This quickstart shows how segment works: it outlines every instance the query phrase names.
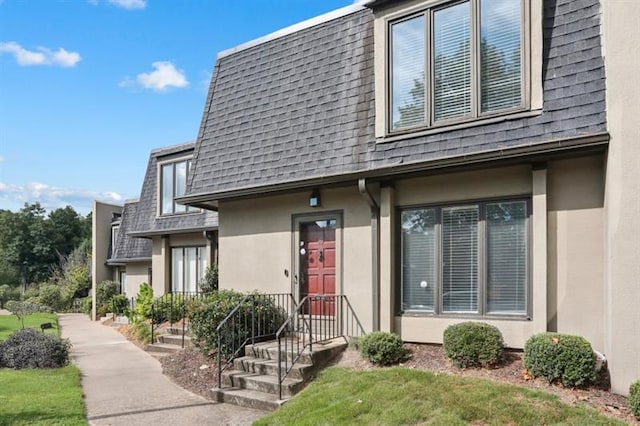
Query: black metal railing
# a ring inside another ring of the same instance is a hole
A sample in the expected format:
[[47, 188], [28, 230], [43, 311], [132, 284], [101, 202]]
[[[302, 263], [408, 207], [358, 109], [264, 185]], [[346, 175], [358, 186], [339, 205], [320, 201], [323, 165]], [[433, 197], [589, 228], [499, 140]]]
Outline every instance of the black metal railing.
[[155, 333], [158, 325], [168, 322], [170, 329], [175, 330], [174, 325], [180, 322], [182, 343], [182, 349], [185, 345], [185, 336], [188, 332], [188, 327], [187, 318], [190, 305], [201, 298], [205, 297], [202, 293], [194, 292], [180, 292], [176, 293], [168, 293], [157, 298], [153, 302], [151, 306], [151, 343], [155, 343]]
[[273, 339], [281, 326], [297, 307], [293, 295], [289, 293], [263, 294], [247, 294], [240, 302], [220, 323], [216, 328], [217, 342], [218, 387], [222, 388], [222, 372], [232, 364], [234, 358], [238, 356], [247, 344], [253, 344]]
[[313, 353], [313, 344], [342, 337], [348, 342], [349, 338], [364, 336], [365, 332], [353, 308], [345, 295], [316, 295], [303, 298], [276, 333], [276, 338], [278, 342], [278, 365], [279, 399], [282, 399], [282, 384], [295, 365], [303, 355], [308, 347], [308, 354]]

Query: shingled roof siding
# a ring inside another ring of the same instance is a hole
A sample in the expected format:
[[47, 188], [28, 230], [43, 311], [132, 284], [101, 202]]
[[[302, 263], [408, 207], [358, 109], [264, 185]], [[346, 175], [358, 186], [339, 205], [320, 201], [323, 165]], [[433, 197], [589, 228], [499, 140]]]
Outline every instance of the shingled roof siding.
[[384, 168], [392, 165], [422, 162], [465, 154], [490, 151], [605, 131], [605, 80], [600, 37], [600, 12], [598, 0], [545, 0], [544, 5], [544, 35], [543, 70], [544, 105], [542, 115], [386, 143], [376, 143], [374, 132], [373, 16], [369, 10], [363, 10], [221, 58], [216, 66], [210, 103], [207, 107], [197, 148], [197, 157], [188, 195], [275, 184], [303, 179]]
[[131, 259], [140, 259], [142, 258], [151, 259], [152, 253], [152, 242], [148, 239], [132, 238], [126, 234], [131, 231], [131, 226], [136, 217], [138, 202], [132, 202], [130, 203], [125, 203], [123, 210], [122, 218], [115, 249], [110, 259], [125, 261]]
[[210, 211], [199, 213], [178, 214], [165, 217], [158, 216], [158, 162], [187, 155], [193, 153], [194, 143], [189, 143], [152, 151], [150, 156], [134, 221], [128, 232], [153, 234], [163, 231], [169, 231], [174, 232], [180, 229], [190, 230], [197, 229], [216, 229], [218, 225], [217, 213]]

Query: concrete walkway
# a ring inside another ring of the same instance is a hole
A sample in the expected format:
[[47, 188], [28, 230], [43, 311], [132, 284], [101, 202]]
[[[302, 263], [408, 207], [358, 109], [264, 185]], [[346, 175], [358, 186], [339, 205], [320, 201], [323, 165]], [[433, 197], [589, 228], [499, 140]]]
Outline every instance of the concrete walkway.
[[78, 366], [82, 374], [82, 385], [85, 396], [88, 422], [92, 425], [240, 425], [249, 424], [266, 413], [261, 411], [213, 402], [178, 387], [162, 374], [160, 363], [154, 358], [127, 340], [119, 333], [111, 328], [89, 320], [85, 314], [62, 314], [59, 318], [62, 336], [69, 339], [73, 345], [71, 352], [74, 364]]

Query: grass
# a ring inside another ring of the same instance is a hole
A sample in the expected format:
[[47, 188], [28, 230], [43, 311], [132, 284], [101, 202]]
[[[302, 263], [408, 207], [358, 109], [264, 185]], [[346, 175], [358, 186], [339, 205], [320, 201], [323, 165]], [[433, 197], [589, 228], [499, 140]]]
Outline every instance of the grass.
[[[11, 370], [7, 369], [0, 369], [0, 426], [9, 425], [86, 425], [84, 400], [80, 382], [80, 371], [72, 365], [59, 369]], [[56, 328], [44, 331], [59, 336], [58, 320], [55, 314], [31, 314], [25, 318], [25, 327], [33, 327], [39, 330], [42, 323], [49, 322], [55, 324]], [[13, 332], [22, 328], [21, 322], [14, 315], [8, 316], [2, 315], [0, 319], [0, 341], [6, 340]]]
[[364, 425], [430, 424], [439, 425], [491, 424], [546, 425], [558, 424], [569, 425], [615, 425], [623, 423], [600, 414], [592, 408], [584, 406], [570, 406], [563, 403], [555, 395], [511, 385], [498, 383], [487, 380], [432, 373], [403, 368], [397, 368], [366, 371], [354, 371], [333, 366], [321, 373], [318, 379], [279, 410], [257, 421], [255, 425], [335, 425], [339, 424]]
[[80, 371], [74, 366], [68, 366], [60, 369], [14, 370], [0, 370], [0, 425], [86, 425], [83, 397], [80, 385]]
[[[56, 314], [39, 313], [26, 316], [24, 321], [25, 325], [25, 328], [35, 328], [40, 331], [40, 324], [50, 322], [54, 324], [56, 328], [45, 330], [45, 332], [50, 334], [59, 335], [58, 322]], [[0, 315], [0, 341], [6, 340], [13, 332], [22, 328], [21, 321], [14, 315]]]

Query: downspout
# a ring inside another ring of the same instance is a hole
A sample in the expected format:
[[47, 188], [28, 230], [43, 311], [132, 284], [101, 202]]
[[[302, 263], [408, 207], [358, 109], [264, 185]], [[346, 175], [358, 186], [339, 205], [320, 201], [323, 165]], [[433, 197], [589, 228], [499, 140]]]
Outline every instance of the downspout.
[[371, 215], [372, 263], [372, 303], [373, 307], [372, 326], [373, 331], [380, 331], [380, 247], [380, 233], [379, 229], [380, 215], [380, 210], [379, 205], [368, 189], [365, 178], [358, 179], [358, 190], [370, 207]]

